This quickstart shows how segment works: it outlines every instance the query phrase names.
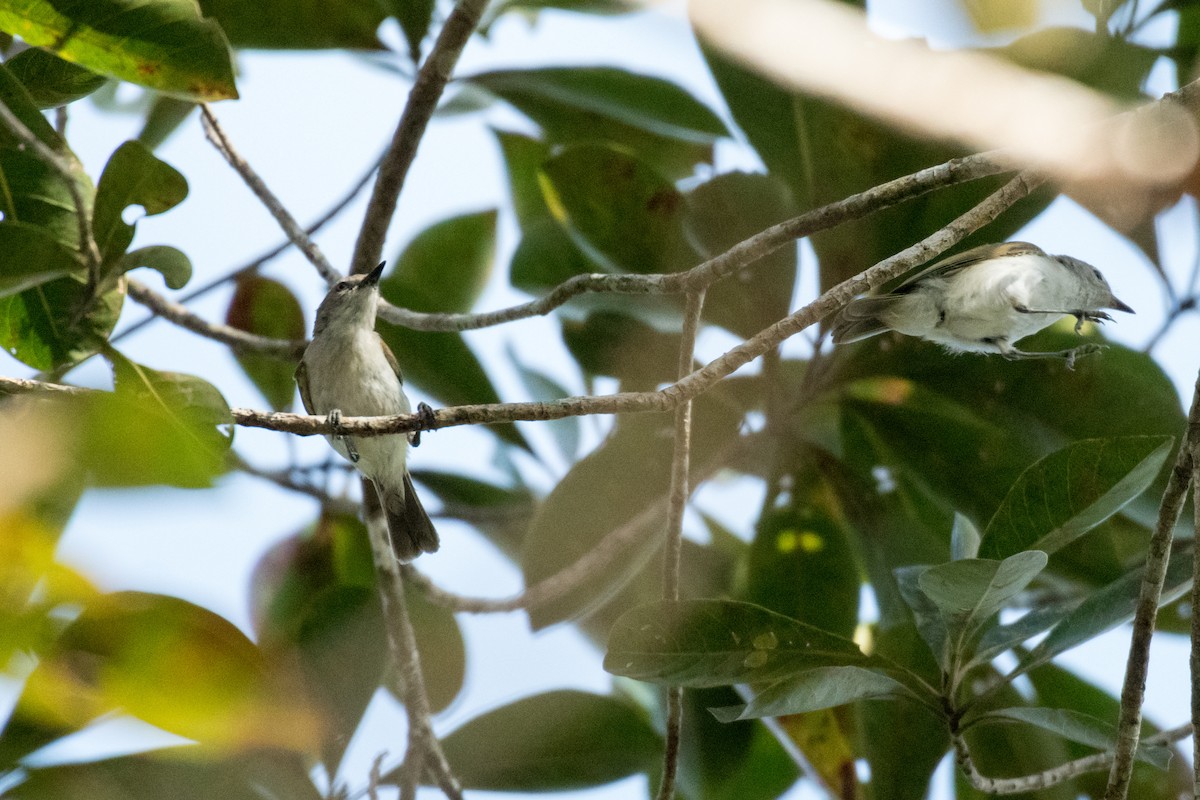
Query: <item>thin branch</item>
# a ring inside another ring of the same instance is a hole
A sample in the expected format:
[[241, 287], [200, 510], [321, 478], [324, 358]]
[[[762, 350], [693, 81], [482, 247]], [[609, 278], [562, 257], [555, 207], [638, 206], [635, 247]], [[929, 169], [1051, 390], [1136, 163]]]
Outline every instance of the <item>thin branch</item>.
[[381, 165], [355, 248], [351, 273], [366, 273], [380, 261], [388, 228], [395, 212], [399, 196], [425, 130], [465, 45], [474, 31], [488, 0], [458, 0], [416, 76], [388, 150]]
[[267, 337], [247, 332], [225, 324], [209, 322], [195, 314], [184, 306], [161, 295], [134, 279], [127, 279], [127, 290], [130, 297], [150, 309], [157, 315], [195, 333], [227, 345], [236, 352], [252, 352], [276, 357], [285, 360], [296, 361], [301, 356], [306, 345], [305, 340], [286, 340]]
[[[408, 753], [406, 757], [429, 767], [445, 795], [452, 800], [462, 800], [462, 790], [452, 772], [432, 727], [430, 707], [419, 656], [418, 645], [409, 614], [401, 570], [391, 546], [386, 519], [370, 479], [363, 478], [365, 518], [375, 563], [384, 618], [386, 622], [389, 649], [396, 666], [398, 684], [395, 688], [404, 701], [409, 727]], [[413, 770], [420, 774], [419, 768], [414, 764]]]
[[[882, 284], [939, 255], [991, 221], [1039, 185], [1040, 180], [1021, 173], [968, 212], [925, 239], [828, 290], [818, 298], [680, 380], [656, 391], [618, 393], [604, 396], [571, 397], [556, 401], [467, 405], [439, 409], [424, 417], [414, 414], [383, 417], [342, 418], [340, 431], [358, 436], [380, 435], [474, 424], [490, 424], [513, 421], [542, 421], [573, 416], [674, 410], [680, 403], [698, 396], [741, 367], [844, 306], [857, 295]], [[234, 408], [233, 414], [236, 424], [308, 435], [333, 433], [326, 417]]]
[[88, 269], [88, 294], [94, 291], [99, 284], [102, 256], [94, 236], [91, 218], [91, 204], [87, 202], [77, 180], [77, 174], [63, 158], [34, 134], [6, 105], [0, 102], [0, 123], [16, 137], [23, 147], [27, 147], [44, 163], [62, 177], [74, 203], [78, 228], [79, 247]]
[[1131, 779], [1141, 726], [1141, 711], [1149, 662], [1149, 649], [1168, 563], [1173, 533], [1187, 496], [1193, 470], [1193, 454], [1200, 446], [1200, 375], [1198, 375], [1189, 416], [1185, 442], [1181, 442], [1160, 506], [1155, 530], [1149, 543], [1145, 569], [1137, 603], [1121, 699], [1115, 754], [1104, 796], [1106, 800], [1125, 800]]
[[0, 397], [24, 394], [38, 394], [54, 396], [82, 396], [95, 393], [99, 390], [49, 382], [0, 376]]
[[577, 275], [560, 284], [543, 297], [505, 309], [475, 314], [437, 314], [419, 313], [381, 303], [378, 316], [388, 322], [417, 330], [436, 331], [473, 330], [547, 314], [577, 296], [588, 293], [649, 294], [678, 294], [705, 288], [741, 269], [750, 267], [782, 246], [809, 235], [879, 211], [938, 189], [987, 177], [1010, 170], [985, 153], [952, 160], [888, 182], [774, 225], [734, 246], [727, 251], [684, 272], [665, 274], [626, 275], [594, 274]]
[[249, 164], [233, 147], [223, 129], [207, 104], [201, 104], [202, 120], [206, 136], [268, 210], [276, 220], [290, 241], [298, 247], [328, 283], [334, 283], [342, 276], [328, 261], [320, 249]]
[[[293, 246], [291, 239], [287, 239], [275, 247], [243, 265], [225, 274], [189, 291], [178, 298], [177, 303], [186, 304], [218, 288], [247, 274], [256, 272]], [[304, 230], [311, 238], [346, 209], [366, 186], [379, 165], [379, 158], [372, 165], [346, 193], [319, 218]], [[114, 342], [131, 335], [161, 317], [152, 314], [127, 327], [111, 338], [109, 342]]]
[[[689, 477], [691, 442], [692, 402], [688, 400], [676, 407], [674, 423], [674, 442], [665, 548], [663, 556], [663, 600], [678, 601], [680, 594], [680, 583], [683, 519], [686, 503], [690, 493]], [[666, 727], [662, 777], [657, 794], [658, 800], [672, 800], [675, 794], [682, 729], [683, 705], [683, 688], [678, 686], [667, 687]], [[682, 379], [692, 371], [695, 346], [705, 294], [703, 288], [688, 294], [681, 336], [677, 374]]]
[[[953, 739], [957, 762], [973, 787], [981, 791], [992, 794], [1013, 794], [1030, 792], [1048, 788], [1087, 773], [1105, 769], [1114, 761], [1114, 752], [1107, 751], [1087, 756], [1032, 775], [1009, 778], [992, 778], [982, 775], [973, 762], [965, 741], [961, 735], [955, 735]], [[1189, 736], [1193, 729], [1190, 723], [1157, 734], [1147, 738], [1146, 745], [1168, 745]]]

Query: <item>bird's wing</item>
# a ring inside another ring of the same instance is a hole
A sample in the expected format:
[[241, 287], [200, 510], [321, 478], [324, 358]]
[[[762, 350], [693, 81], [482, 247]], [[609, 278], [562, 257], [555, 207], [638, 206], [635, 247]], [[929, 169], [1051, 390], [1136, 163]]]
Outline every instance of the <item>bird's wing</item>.
[[380, 336], [376, 334], [385, 357], [396, 377], [399, 383], [403, 384], [403, 376], [399, 365], [391, 349]]
[[984, 245], [970, 249], [951, 257], [939, 261], [911, 276], [892, 291], [903, 294], [918, 282], [931, 277], [944, 277], [955, 273], [975, 264], [988, 260], [1023, 255], [1046, 255], [1037, 245], [1026, 242], [1007, 242], [997, 245]]
[[302, 403], [307, 412], [311, 415], [317, 414], [312, 404], [309, 392], [307, 369], [305, 362], [301, 360], [294, 374], [299, 390]]

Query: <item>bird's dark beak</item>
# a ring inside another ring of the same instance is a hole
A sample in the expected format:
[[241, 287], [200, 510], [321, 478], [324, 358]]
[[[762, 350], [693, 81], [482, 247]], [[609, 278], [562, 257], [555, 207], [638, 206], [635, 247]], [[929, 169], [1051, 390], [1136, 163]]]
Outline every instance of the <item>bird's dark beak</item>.
[[1106, 307], [1129, 313], [1136, 313], [1131, 307], [1114, 296]]
[[386, 264], [386, 261], [380, 262], [377, 267], [367, 274], [360, 284], [360, 286], [374, 286], [378, 284]]

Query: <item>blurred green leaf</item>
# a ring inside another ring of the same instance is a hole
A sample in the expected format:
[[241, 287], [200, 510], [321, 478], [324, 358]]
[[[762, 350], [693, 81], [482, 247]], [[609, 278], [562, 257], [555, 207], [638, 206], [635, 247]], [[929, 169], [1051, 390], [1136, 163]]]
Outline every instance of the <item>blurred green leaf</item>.
[[[514, 350], [510, 348], [509, 358], [531, 400], [545, 402], [559, 400], [567, 397], [571, 394], [561, 385], [547, 374], [521, 361]], [[567, 417], [561, 419], [548, 421], [546, 425], [553, 437], [560, 453], [566, 463], [573, 463], [577, 458], [581, 437], [581, 423], [579, 417]]]
[[436, 3], [435, 0], [385, 0], [385, 7], [393, 17], [397, 19], [404, 34], [405, 40], [409, 47], [409, 55], [413, 64], [419, 64], [421, 55], [421, 45], [430, 27]]
[[232, 436], [220, 428], [233, 425], [228, 404], [214, 386], [194, 376], [153, 370], [128, 360], [112, 349], [105, 353], [113, 365], [117, 391], [103, 392], [72, 399], [75, 421], [79, 426], [79, 462], [90, 471], [90, 481], [100, 486], [127, 486], [162, 484], [186, 487], [204, 487], [226, 469], [225, 458]]
[[519, 555], [524, 535], [536, 508], [536, 499], [527, 487], [521, 486], [510, 487], [500, 486], [461, 474], [428, 470], [414, 470], [412, 474], [414, 479], [437, 495], [443, 506], [442, 516], [465, 520], [481, 531], [508, 557], [515, 559]]
[[[226, 315], [226, 323], [232, 327], [259, 335], [281, 339], [300, 340], [305, 337], [306, 327], [303, 313], [299, 301], [287, 286], [277, 281], [254, 274], [247, 274], [238, 278]], [[291, 407], [296, 393], [293, 363], [251, 352], [238, 352], [235, 356], [243, 370], [275, 410], [286, 410]]]
[[12, 0], [0, 8], [0, 28], [35, 46], [45, 47], [65, 59], [97, 72], [174, 95], [203, 102], [237, 97], [228, 43], [216, 21], [203, 18], [194, 0], [155, 0], [149, 3], [138, 0]]
[[804, 671], [793, 677], [782, 680], [758, 691], [751, 703], [710, 709], [716, 718], [723, 722], [798, 714], [830, 708], [861, 700], [911, 696], [903, 684], [882, 673], [856, 666], [819, 667]]
[[[466, 673], [466, 650], [462, 632], [451, 610], [431, 602], [419, 588], [408, 582], [406, 586], [406, 603], [419, 647], [425, 686], [431, 709], [436, 713], [446, 710], [463, 690]], [[398, 683], [402, 682], [404, 674], [400, 673], [393, 678]], [[396, 700], [402, 702], [402, 698], [393, 692]], [[392, 669], [399, 672], [399, 667], [394, 665]]]
[[[1134, 616], [1144, 573], [1144, 565], [1140, 565], [1117, 580], [1091, 593], [1072, 611], [1053, 627], [1048, 635], [1021, 660], [1015, 672], [1022, 673], [1048, 662], [1054, 657], [1115, 627], [1131, 620]], [[1191, 565], [1192, 555], [1189, 548], [1176, 547], [1171, 556], [1159, 605], [1164, 606], [1183, 596], [1191, 586]]]
[[203, 14], [216, 20], [232, 45], [238, 48], [300, 50], [341, 48], [371, 50], [384, 49], [375, 34], [385, 15], [382, 3], [371, 0], [260, 0], [249, 4], [238, 0], [197, 0]]
[[1038, 21], [1039, 11], [1037, 0], [963, 0], [964, 5], [976, 29], [981, 32], [992, 32], [1015, 29], [1023, 29], [1031, 27]]
[[693, 265], [700, 260], [684, 236], [682, 224], [685, 207], [683, 196], [648, 164], [624, 151], [598, 144], [581, 144], [566, 147], [543, 163], [541, 174], [545, 200], [553, 215], [567, 230], [581, 249], [611, 272], [652, 273], [672, 272]]
[[296, 692], [289, 675], [277, 669], [269, 670], [259, 650], [230, 622], [206, 610], [174, 597], [123, 591], [93, 600], [44, 655], [26, 683], [19, 704], [77, 728], [101, 714], [118, 709], [173, 733], [220, 747], [274, 747], [301, 752], [315, 752], [321, 721], [305, 697]]
[[654, 683], [699, 687], [778, 680], [818, 666], [868, 665], [870, 661], [854, 642], [748, 603], [717, 600], [666, 601], [637, 607], [619, 618], [611, 633], [603, 667], [611, 673]]
[[[625, 702], [612, 697], [562, 689], [525, 698], [472, 719], [443, 739], [442, 745], [452, 770], [466, 789], [519, 792], [577, 790], [605, 784], [648, 769], [661, 755], [661, 740], [643, 714]], [[394, 772], [384, 780], [396, 780]]]
[[95, 761], [44, 767], [30, 770], [23, 783], [6, 791], [6, 796], [15, 800], [51, 800], [88, 797], [92, 800], [158, 800], [169, 797], [173, 800], [260, 800], [264, 797], [286, 797], [292, 800], [321, 800], [322, 796], [308, 777], [306, 766], [301, 758], [279, 751], [259, 750], [250, 755], [238, 755], [200, 749], [194, 746], [183, 746]]
[[396, 302], [410, 309], [431, 312], [469, 312], [488, 281], [494, 257], [497, 211], [491, 210], [458, 216], [436, 223], [417, 234], [396, 259], [395, 268], [380, 282], [384, 297], [397, 298]]
[[159, 94], [154, 98], [146, 115], [145, 122], [135, 139], [152, 151], [163, 143], [187, 118], [197, 107], [196, 103], [167, 95]]
[[468, 79], [508, 103], [541, 127], [548, 140], [560, 144], [607, 141], [633, 151], [673, 180], [689, 175], [697, 163], [711, 161], [713, 142], [729, 133], [716, 115], [682, 88], [665, 80], [608, 67], [561, 67], [487, 72]]
[[1034, 31], [1001, 48], [989, 51], [1001, 55], [1024, 67], [1063, 76], [1122, 100], [1133, 101], [1144, 99], [1142, 88], [1147, 76], [1160, 54], [1156, 49], [1139, 44], [1124, 37], [1108, 35], [1073, 27], [1055, 27]]
[[5, 61], [4, 65], [27, 90], [34, 105], [40, 109], [45, 109], [61, 107], [90, 94], [102, 86], [108, 79], [85, 68], [64, 60], [40, 48], [32, 47]]
[[[688, 237], [705, 259], [714, 257], [747, 238], [795, 215], [795, 206], [787, 186], [779, 179], [769, 175], [732, 172], [716, 176], [687, 193], [683, 224]], [[784, 246], [710, 287], [706, 294], [703, 314], [706, 319], [744, 337], [749, 337], [786, 315], [790, 306], [797, 269], [796, 247]]]
[[[574, 564], [611, 533], [627, 525], [636, 525], [640, 532], [621, 556], [594, 570], [585, 582], [568, 594], [530, 609], [530, 623], [535, 629], [586, 614], [607, 601], [645, 565], [662, 545], [672, 452], [672, 414], [637, 414], [618, 418], [614, 430], [603, 443], [574, 466], [543, 501], [524, 539], [521, 564], [526, 586], [531, 586]], [[706, 395], [694, 402], [691, 477], [694, 482], [711, 472], [736, 434], [741, 415], [712, 395]]]
[[937, 607], [945, 620], [954, 661], [965, 664], [973, 653], [972, 637], [998, 612], [1023, 590], [1045, 567], [1049, 559], [1045, 552], [1034, 550], [1017, 553], [1001, 561], [985, 559], [966, 559], [933, 566], [921, 573], [917, 581], [920, 589]]
[[[126, 252], [122, 258], [119, 269], [123, 273], [141, 267], [151, 268], [159, 272], [164, 279], [167, 286], [172, 289], [182, 289], [190, 279], [192, 274], [192, 263], [185, 253], [173, 247], [165, 245], [153, 245]], [[303, 330], [300, 336], [295, 338], [302, 338]]]
[[[510, 262], [510, 279], [513, 287], [532, 295], [539, 295], [576, 275], [594, 271], [600, 268], [585, 255], [561, 226], [551, 218], [537, 219], [525, 229]], [[570, 313], [570, 308], [562, 307], [558, 313]]]
[[[1009, 720], [1028, 724], [1057, 734], [1068, 739], [1097, 749], [1110, 751], [1114, 749], [1116, 738], [1116, 727], [1109, 722], [1069, 709], [1022, 706], [991, 710], [972, 720], [972, 724]], [[1137, 758], [1165, 770], [1168, 766], [1171, 755], [1167, 747], [1141, 744], [1137, 752]]]
[[1162, 435], [1082, 440], [1046, 457], [1025, 470], [1006, 496], [985, 530], [980, 548], [981, 555], [988, 558], [1002, 557], [1035, 548], [1051, 554], [1105, 520], [1147, 489], [1159, 474], [1172, 448], [1173, 439]]
[[562, 336], [568, 349], [585, 375], [605, 375], [618, 378], [626, 388], [650, 390], [663, 382], [676, 379], [678, 371], [680, 336], [675, 332], [666, 332], [630, 316], [616, 312], [598, 311], [589, 314], [582, 323], [564, 320], [562, 324]]
[[77, 253], [64, 246], [43, 228], [34, 224], [6, 220], [0, 221], [0, 298], [21, 293], [28, 289], [81, 271], [83, 267]]
[[551, 146], [541, 140], [515, 132], [493, 130], [505, 162], [512, 204], [520, 226], [525, 233], [534, 222], [552, 219], [550, 211], [546, 204], [538, 178], [543, 164], [549, 157], [552, 151]]
[[93, 215], [93, 226], [95, 238], [110, 273], [119, 256], [125, 253], [134, 236], [135, 225], [127, 224], [122, 218], [125, 209], [132, 205], [141, 205], [148, 216], [165, 212], [184, 200], [188, 191], [187, 181], [178, 171], [156, 157], [142, 144], [132, 140], [124, 143], [113, 153], [105, 167], [98, 184]]

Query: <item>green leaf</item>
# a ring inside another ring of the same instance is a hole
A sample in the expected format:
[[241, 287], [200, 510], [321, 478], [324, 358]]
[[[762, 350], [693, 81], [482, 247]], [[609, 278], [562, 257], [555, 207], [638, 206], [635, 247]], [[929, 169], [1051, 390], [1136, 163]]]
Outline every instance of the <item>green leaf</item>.
[[124, 143], [112, 154], [102, 174], [97, 188], [93, 224], [96, 241], [111, 273], [112, 267], [132, 242], [136, 225], [127, 224], [122, 218], [125, 209], [132, 205], [141, 205], [148, 216], [163, 213], [184, 200], [188, 191], [187, 181], [179, 172], [156, 157], [142, 144], [132, 140]]
[[[1055, 733], [1068, 739], [1101, 750], [1111, 750], [1115, 747], [1116, 727], [1110, 723], [1083, 713], [1068, 709], [1019, 706], [992, 710], [972, 720], [971, 724], [984, 723], [994, 720], [1004, 721], [1009, 720], [1025, 723]], [[1160, 769], [1167, 769], [1171, 755], [1168, 748], [1154, 745], [1146, 746], [1143, 742], [1137, 750], [1137, 758], [1152, 764]]]
[[80, 460], [97, 486], [127, 486], [162, 484], [186, 487], [204, 487], [226, 469], [225, 459], [232, 437], [221, 428], [233, 425], [229, 407], [219, 392], [210, 384], [194, 376], [151, 370], [111, 350], [105, 353], [113, 365], [117, 391], [92, 394], [72, 400], [80, 426]]
[[155, 149], [174, 133], [193, 111], [197, 108], [197, 103], [160, 94], [153, 99], [142, 128], [135, 139], [151, 150]]
[[487, 536], [506, 556], [515, 559], [520, 551], [522, 540], [536, 507], [536, 501], [529, 489], [523, 486], [509, 487], [499, 486], [460, 474], [427, 470], [415, 470], [411, 473], [416, 481], [436, 494], [443, 504], [442, 516], [459, 518], [471, 524]]
[[[530, 622], [534, 629], [587, 614], [608, 600], [644, 566], [662, 545], [672, 452], [672, 414], [638, 414], [618, 418], [614, 430], [603, 443], [574, 466], [543, 501], [525, 537], [520, 564], [528, 587], [559, 572], [593, 550], [608, 534], [632, 524], [639, 532], [620, 557], [597, 569], [575, 591], [530, 609]], [[693, 415], [692, 481], [711, 472], [737, 432], [740, 415], [711, 394], [695, 401]]]
[[73, 64], [39, 48], [29, 48], [5, 62], [5, 66], [26, 89], [35, 105], [40, 109], [56, 108], [67, 105], [90, 94], [100, 88], [108, 79], [83, 67]]
[[156, 800], [167, 797], [177, 800], [260, 800], [264, 797], [286, 797], [292, 800], [321, 800], [322, 796], [308, 776], [305, 761], [299, 756], [278, 751], [258, 750], [250, 754], [232, 754], [190, 745], [93, 761], [30, 769], [21, 784], [6, 790], [6, 797], [15, 800], [49, 800], [84, 797], [100, 800]]
[[1173, 438], [1160, 436], [1083, 440], [1048, 456], [1028, 468], [1012, 487], [985, 530], [980, 550], [982, 555], [993, 558], [1035, 548], [1051, 553], [1061, 548], [1111, 516], [1148, 488], [1160, 472], [1172, 448]]
[[1063, 76], [1125, 101], [1139, 101], [1145, 98], [1142, 88], [1146, 77], [1160, 55], [1157, 50], [1136, 43], [1125, 37], [1103, 34], [1078, 28], [1057, 27], [1041, 29], [1025, 35], [1005, 47], [987, 51], [1001, 55], [1022, 66]]
[[620, 617], [611, 633], [603, 667], [611, 673], [654, 683], [699, 687], [778, 680], [816, 667], [862, 665], [871, 663], [854, 642], [748, 603], [717, 600], [686, 601], [666, 601], [640, 606]]
[[981, 534], [970, 519], [956, 512], [954, 518], [954, 523], [951, 535], [951, 560], [975, 559], [978, 555], [981, 542]]
[[749, 704], [710, 709], [715, 717], [722, 722], [782, 716], [803, 713], [840, 706], [859, 700], [912, 696], [902, 683], [882, 673], [856, 666], [835, 666], [814, 668], [773, 684], [758, 692]]
[[[718, 175], [687, 193], [683, 225], [687, 234], [703, 258], [712, 258], [760, 231], [795, 215], [795, 205], [785, 183], [769, 175], [734, 172]], [[744, 337], [749, 337], [786, 315], [790, 306], [797, 269], [796, 246], [790, 245], [779, 248], [711, 287], [706, 294], [703, 314], [706, 319]]]
[[70, 276], [53, 280], [12, 296], [0, 299], [0, 343], [10, 354], [35, 369], [49, 370], [75, 363], [97, 352], [107, 344], [107, 339], [118, 319], [124, 298], [123, 289], [103, 291], [97, 296], [86, 292], [86, 280], [81, 276]]
[[[556, 381], [545, 373], [521, 361], [514, 350], [510, 347], [509, 358], [531, 400], [543, 402], [556, 401], [567, 397], [571, 394]], [[562, 419], [547, 421], [546, 426], [553, 437], [560, 453], [566, 463], [574, 463], [578, 454], [581, 438], [581, 425], [579, 417], [567, 417]]]
[[[551, 218], [537, 219], [523, 233], [510, 262], [510, 280], [513, 287], [532, 295], [539, 295], [576, 275], [596, 271], [600, 268], [585, 255], [561, 226]], [[571, 307], [560, 307], [558, 314], [570, 313]]]
[[205, 15], [216, 20], [233, 45], [239, 48], [300, 50], [344, 48], [380, 51], [383, 47], [376, 36], [376, 31], [385, 16], [381, 3], [371, 0], [261, 0], [251, 3], [233, 0], [199, 0], [199, 7]]
[[409, 47], [410, 60], [415, 64], [420, 63], [421, 45], [429, 29], [436, 4], [435, 0], [386, 0], [386, 7], [399, 23]]
[[649, 389], [677, 377], [680, 337], [677, 332], [666, 332], [623, 313], [603, 311], [590, 313], [582, 323], [564, 320], [562, 324], [562, 338], [584, 375], [605, 375], [618, 378], [626, 389]]
[[[226, 323], [235, 328], [259, 335], [282, 339], [303, 340], [306, 330], [304, 316], [299, 301], [288, 287], [277, 281], [254, 274], [246, 274], [237, 279], [234, 294], [226, 314]], [[296, 393], [293, 363], [251, 352], [236, 353], [237, 361], [274, 410], [286, 410], [291, 407]]]
[[1071, 611], [1076, 602], [1068, 601], [1038, 607], [1031, 609], [1018, 619], [1010, 624], [996, 626], [987, 630], [981, 638], [972, 662], [973, 665], [987, 663], [1002, 653], [1045, 631], [1058, 623]]
[[506, 168], [512, 204], [520, 226], [526, 233], [533, 223], [553, 219], [546, 203], [538, 178], [541, 168], [552, 152], [551, 146], [541, 140], [514, 132], [494, 130], [494, 134], [501, 149]]
[[[192, 264], [186, 254], [176, 248], [165, 245], [154, 245], [127, 252], [122, 257], [119, 270], [123, 273], [141, 267], [153, 268], [162, 275], [168, 287], [172, 289], [181, 289], [190, 280], [192, 273]], [[303, 329], [300, 334], [297, 338], [303, 338]]]
[[729, 134], [718, 117], [690, 94], [669, 81], [608, 67], [562, 67], [489, 72], [471, 77], [469, 81], [504, 100], [541, 127], [547, 139], [558, 144], [609, 141], [635, 152], [673, 180], [687, 176], [697, 163], [711, 161], [713, 142]]
[[305, 696], [295, 690], [292, 676], [278, 668], [269, 670], [260, 651], [232, 623], [202, 608], [174, 597], [125, 591], [92, 600], [41, 660], [27, 681], [20, 701], [78, 727], [99, 715], [118, 709], [173, 733], [220, 747], [275, 747], [310, 753], [315, 746], [321, 721]]
[[699, 259], [683, 234], [684, 199], [672, 184], [646, 163], [624, 151], [598, 144], [568, 146], [545, 162], [540, 173], [546, 202], [554, 216], [567, 230], [581, 249], [610, 272], [652, 273], [673, 272], [697, 263]]
[[437, 223], [417, 234], [396, 259], [395, 267], [381, 283], [381, 290], [384, 296], [407, 308], [428, 312], [469, 312], [488, 281], [494, 257], [497, 211], [491, 210], [458, 216]]
[[225, 35], [215, 21], [203, 18], [193, 0], [12, 0], [0, 7], [0, 30], [16, 35], [32, 45], [48, 48], [62, 58], [91, 70], [180, 97], [203, 101], [237, 98], [229, 49]]
[[[1014, 674], [1023, 673], [1049, 661], [1057, 655], [1131, 620], [1134, 616], [1144, 573], [1144, 566], [1138, 566], [1117, 580], [1089, 594], [1079, 605], [1052, 628], [1047, 636], [1022, 659]], [[1171, 555], [1160, 601], [1160, 608], [1183, 596], [1190, 588], [1192, 579], [1191, 566], [1192, 554], [1190, 548], [1176, 547]]]
[[78, 274], [83, 268], [76, 252], [68, 249], [43, 228], [27, 223], [4, 220], [0, 222], [0, 297], [18, 294], [31, 288], [71, 274]]
[[943, 671], [948, 671], [951, 667], [951, 652], [948, 646], [949, 632], [946, 620], [941, 610], [920, 587], [921, 576], [931, 568], [929, 566], [920, 565], [896, 568], [894, 574], [898, 590], [905, 603], [911, 610], [917, 631], [921, 638], [928, 646]]
[[[442, 745], [453, 772], [466, 789], [519, 792], [579, 790], [607, 783], [647, 770], [661, 757], [661, 740], [642, 713], [616, 698], [568, 690], [562, 690], [529, 697], [479, 716], [443, 738]], [[384, 780], [396, 780], [394, 772]]]
[[1024, 551], [1000, 561], [984, 559], [967, 559], [934, 566], [921, 573], [918, 579], [919, 588], [938, 608], [946, 622], [951, 638], [950, 645], [961, 662], [967, 660], [971, 654], [964, 650], [969, 646], [968, 640], [1011, 600], [1019, 594], [1045, 567], [1049, 558], [1043, 551]]

